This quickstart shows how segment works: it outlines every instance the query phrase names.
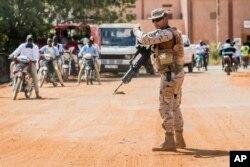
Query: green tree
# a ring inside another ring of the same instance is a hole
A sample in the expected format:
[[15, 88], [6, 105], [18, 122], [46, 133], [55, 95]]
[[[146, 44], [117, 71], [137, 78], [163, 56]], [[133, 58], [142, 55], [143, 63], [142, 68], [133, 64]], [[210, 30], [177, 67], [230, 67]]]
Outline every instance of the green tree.
[[76, 19], [87, 22], [101, 23], [106, 22], [112, 23], [113, 22], [122, 22], [131, 21], [126, 19], [127, 9], [128, 5], [134, 4], [136, 0], [72, 0], [70, 1], [66, 0], [58, 1], [52, 0], [48, 0], [47, 2], [53, 9], [58, 15], [57, 14], [56, 22], [58, 22], [72, 20]]
[[209, 61], [211, 65], [216, 65], [220, 64], [221, 58], [220, 53], [219, 55], [220, 51], [219, 45], [212, 43], [210, 46], [210, 50], [209, 59], [210, 59]]
[[[25, 40], [25, 36], [31, 32], [34, 36], [36, 40], [39, 40], [45, 38], [49, 35], [50, 30], [54, 24], [64, 22], [71, 21], [75, 21], [91, 23], [97, 23], [95, 24], [106, 22], [110, 23], [115, 22], [124, 22], [129, 21], [133, 18], [130, 13], [127, 13], [127, 6], [131, 4], [135, 3], [136, 0], [6, 0], [0, 0], [0, 37], [4, 37], [5, 41], [4, 42], [5, 48], [10, 51], [11, 51], [19, 44]], [[126, 17], [127, 14], [130, 17]]]
[[44, 12], [46, 11], [46, 7], [42, 1], [36, 0], [0, 0], [1, 5], [0, 6], [0, 14], [1, 18], [0, 23], [0, 33], [6, 35], [7, 35], [8, 39], [6, 45], [7, 48], [11, 50], [17, 46], [20, 42], [24, 41], [25, 36], [30, 33], [32, 33], [35, 37], [40, 38], [41, 38], [51, 25], [53, 18], [49, 12]]

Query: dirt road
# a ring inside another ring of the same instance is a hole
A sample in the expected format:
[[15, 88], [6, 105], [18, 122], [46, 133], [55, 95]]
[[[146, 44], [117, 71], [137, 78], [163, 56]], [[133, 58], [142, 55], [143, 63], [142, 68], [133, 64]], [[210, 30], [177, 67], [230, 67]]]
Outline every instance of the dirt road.
[[167, 166], [172, 167], [229, 167], [229, 150], [250, 150], [250, 139], [250, 70], [243, 70], [229, 77], [218, 67], [210, 67], [209, 72], [186, 74], [183, 91], [182, 109], [185, 122], [185, 134], [187, 149], [180, 149], [176, 152], [152, 152], [151, 149], [162, 142], [164, 133], [161, 127], [161, 121], [158, 111], [158, 95], [159, 77], [150, 77], [146, 75], [141, 78], [136, 78], [129, 84], [121, 88], [125, 95], [112, 95], [113, 90], [119, 83], [119, 78], [104, 78], [102, 85], [87, 86], [83, 82], [79, 87], [72, 82], [67, 84], [64, 88], [59, 87], [55, 88], [48, 84], [40, 90], [44, 100], [26, 100], [23, 94], [18, 95], [18, 100], [11, 101], [11, 88], [0, 84], [0, 167], [64, 167], [103, 166], [113, 167], [122, 166], [126, 167], [139, 166], [144, 167], [148, 166], [163, 167]]

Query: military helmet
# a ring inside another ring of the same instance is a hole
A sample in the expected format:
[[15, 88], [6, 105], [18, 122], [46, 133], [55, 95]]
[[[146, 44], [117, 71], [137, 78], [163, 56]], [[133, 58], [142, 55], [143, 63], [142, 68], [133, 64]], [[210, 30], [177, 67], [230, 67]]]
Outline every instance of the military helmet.
[[164, 9], [160, 8], [156, 9], [151, 12], [151, 17], [147, 18], [152, 20], [155, 19], [162, 18], [163, 17], [165, 13], [167, 13]]

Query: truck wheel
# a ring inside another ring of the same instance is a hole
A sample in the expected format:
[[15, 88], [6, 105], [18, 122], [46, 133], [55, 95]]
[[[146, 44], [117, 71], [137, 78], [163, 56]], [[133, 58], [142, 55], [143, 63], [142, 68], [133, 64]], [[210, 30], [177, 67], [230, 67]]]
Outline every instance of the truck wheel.
[[189, 63], [188, 66], [188, 72], [191, 73], [193, 72], [193, 63]]

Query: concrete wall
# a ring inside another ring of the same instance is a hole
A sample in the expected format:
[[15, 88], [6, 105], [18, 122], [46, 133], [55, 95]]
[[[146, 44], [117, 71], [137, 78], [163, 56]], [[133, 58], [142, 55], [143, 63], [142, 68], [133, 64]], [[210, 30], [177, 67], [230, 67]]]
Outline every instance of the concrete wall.
[[[150, 15], [152, 10], [156, 9], [157, 8], [163, 8], [167, 10], [170, 10], [173, 14], [173, 19], [180, 19], [181, 13], [181, 11], [180, 0], [137, 0], [135, 4], [135, 8], [130, 8], [129, 10], [137, 16], [135, 17], [139, 20], [143, 19], [147, 19]], [[173, 6], [171, 7], [163, 7], [163, 4], [170, 4]], [[144, 12], [141, 11], [143, 10], [142, 6], [144, 3]], [[142, 16], [142, 13], [144, 13], [144, 16]]]
[[[165, 7], [166, 10], [170, 10], [173, 14], [173, 18], [172, 23], [177, 27], [184, 33], [189, 35], [192, 43], [198, 43], [202, 39], [208, 43], [212, 43], [216, 42], [216, 18], [211, 18], [211, 14], [216, 14], [216, 0], [137, 0], [134, 8], [130, 8], [131, 12], [135, 13], [137, 20], [146, 20], [150, 15], [151, 11], [157, 8], [162, 7], [163, 4], [171, 4], [173, 7]], [[232, 20], [229, 20], [229, 0], [220, 0], [220, 16], [219, 37], [219, 41], [222, 42], [226, 39], [230, 37], [229, 30], [229, 21], [232, 21], [233, 28], [233, 38], [243, 38], [243, 40], [246, 40], [247, 35], [250, 35], [250, 28], [247, 29], [243, 27], [244, 20], [250, 20], [250, 0], [232, 0], [232, 7], [233, 11]], [[155, 29], [149, 21], [140, 21], [144, 25], [148, 25], [145, 27], [152, 27], [154, 28], [145, 28], [148, 29]], [[142, 10], [142, 6], [144, 3], [144, 13]], [[181, 14], [183, 19], [181, 22], [181, 16]], [[144, 14], [144, 17], [141, 15]], [[176, 20], [180, 19], [179, 21]], [[170, 23], [171, 26], [171, 20]]]
[[[136, 19], [137, 18], [133, 23], [138, 23], [140, 24], [143, 31], [148, 32], [155, 30], [155, 28], [151, 20], [148, 20], [148, 16], [149, 18], [151, 14], [151, 11], [157, 8], [163, 8], [172, 12], [173, 16], [173, 19], [169, 19], [169, 25], [173, 27], [177, 27], [184, 35], [186, 32], [184, 20], [181, 19], [181, 15], [182, 11], [181, 6], [181, 1], [179, 0], [137, 0], [134, 7], [130, 8], [129, 10], [136, 15]], [[173, 6], [171, 7], [163, 7], [163, 5], [171, 4]], [[142, 6], [144, 6], [144, 12], [141, 11], [143, 10]], [[141, 15], [144, 13], [144, 16]]]
[[[216, 42], [216, 19], [210, 19], [210, 12], [216, 12], [216, 0], [191, 0], [192, 20], [192, 26], [191, 24], [192, 29], [190, 30], [192, 35], [192, 42], [197, 43], [201, 39], [210, 42]], [[233, 38], [241, 38], [243, 35], [243, 33], [250, 34], [250, 29], [243, 29], [243, 24], [244, 20], [250, 20], [250, 0], [232, 0], [233, 12], [232, 20], [233, 28]], [[229, 32], [229, 15], [228, 6], [229, 0], [220, 0], [220, 16], [219, 41], [222, 42], [226, 39], [230, 37]]]
[[[155, 30], [154, 24], [150, 21], [152, 20], [135, 20], [137, 21], [133, 21], [133, 23], [137, 23], [140, 24], [141, 27], [144, 32], [150, 32]], [[185, 33], [185, 25], [183, 20], [169, 20], [169, 24], [170, 26], [178, 28], [184, 35]]]
[[246, 35], [250, 35], [250, 28], [244, 28], [244, 20], [250, 20], [250, 1], [248, 0], [234, 0], [233, 3], [233, 10], [234, 16], [233, 14], [233, 19], [234, 27], [233, 25], [234, 35], [236, 37], [243, 38], [243, 40], [246, 40]]
[[184, 21], [185, 26], [185, 30], [186, 34], [190, 33], [188, 31], [188, 19], [189, 21], [188, 14], [188, 0], [182, 0], [180, 1], [181, 5], [180, 3], [182, 13], [182, 17]]

